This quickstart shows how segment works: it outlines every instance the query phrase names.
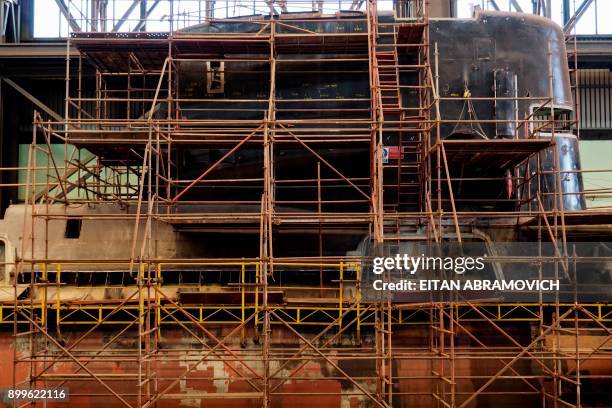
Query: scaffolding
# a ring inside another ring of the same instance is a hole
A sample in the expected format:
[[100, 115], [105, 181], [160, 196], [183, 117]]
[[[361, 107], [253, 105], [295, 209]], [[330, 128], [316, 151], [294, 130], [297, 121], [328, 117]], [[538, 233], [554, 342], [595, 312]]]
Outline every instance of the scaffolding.
[[[273, 406], [284, 400], [338, 406], [341, 399], [366, 406], [431, 406], [466, 407], [503, 396], [541, 402], [541, 406], [582, 406], [581, 387], [585, 381], [609, 382], [609, 345], [612, 310], [607, 303], [480, 303], [461, 300], [409, 304], [365, 301], [361, 295], [363, 260], [359, 254], [333, 254], [328, 247], [331, 235], [364, 234], [377, 244], [418, 240], [439, 243], [446, 239], [465, 240], [477, 221], [533, 231], [539, 241], [552, 242], [565, 262], [570, 254], [567, 235], [573, 226], [591, 225], [610, 216], [608, 208], [565, 213], [559, 165], [551, 171], [542, 168], [539, 157], [554, 144], [555, 130], [569, 124], [555, 116], [550, 72], [551, 95], [511, 96], [508, 101], [529, 100], [537, 106], [532, 116], [513, 120], [517, 132], [514, 139], [452, 140], [444, 138], [442, 126], [501, 121], [442, 117], [440, 105], [478, 102], [469, 93], [456, 97], [440, 96], [438, 46], [430, 43], [427, 0], [412, 0], [396, 4], [394, 19], [384, 18], [375, 0], [354, 3], [350, 13], [284, 16], [271, 1], [269, 16], [207, 21], [209, 27], [226, 25], [229, 29], [112, 35], [101, 32], [79, 33], [68, 41], [82, 53], [76, 62], [67, 55], [65, 116], [62, 121], [37, 112], [28, 159], [20, 259], [15, 260], [14, 303], [0, 305], [0, 323], [12, 324], [16, 340], [26, 339], [27, 347], [15, 348], [13, 380], [16, 388], [70, 388], [71, 402], [134, 407], [166, 406], [171, 401], [204, 400], [213, 405], [231, 400], [246, 406]], [[468, 210], [463, 203], [482, 199], [457, 197], [456, 185], [475, 181], [453, 173], [456, 164], [471, 165], [484, 162], [494, 168], [513, 168], [512, 183], [524, 192], [515, 211]], [[56, 226], [95, 220], [101, 233], [122, 221], [130, 244], [123, 259], [87, 257], [55, 258], [49, 251]], [[204, 231], [246, 233], [258, 238], [256, 255], [235, 247], [232, 257], [168, 257], [159, 243], [168, 230], [194, 234]], [[276, 84], [313, 71], [367, 78], [368, 93], [356, 97], [280, 95]], [[267, 91], [254, 97], [217, 97], [231, 71], [267, 85]], [[277, 255], [279, 231], [287, 241], [292, 233], [316, 236], [316, 256]], [[224, 177], [217, 171], [248, 148], [263, 165], [252, 174]], [[182, 68], [191, 65], [207, 74], [207, 96], [179, 93]], [[362, 172], [348, 172], [323, 151], [361, 148], [368, 152]], [[111, 299], [79, 300], [64, 294], [79, 280], [79, 274], [99, 284], [91, 286], [113, 294]], [[309, 156], [300, 177], [286, 177], [281, 166], [296, 149]], [[184, 148], [218, 150], [205, 165], [181, 153]], [[543, 173], [555, 178], [554, 189], [546, 191], [534, 185]], [[320, 7], [318, 3], [287, 0], [277, 7]], [[83, 71], [86, 61], [96, 68], [92, 89]], [[194, 160], [195, 173], [182, 174], [179, 162]], [[64, 145], [64, 160], [58, 162], [53, 144]], [[77, 213], [65, 209], [78, 205], [98, 211]], [[334, 32], [316, 29], [313, 22], [335, 26]], [[245, 112], [244, 119], [227, 119], [228, 112]], [[246, 193], [238, 200], [230, 193], [235, 189]], [[210, 116], [198, 117], [198, 109], [205, 109]], [[186, 282], [172, 280], [179, 274]]]

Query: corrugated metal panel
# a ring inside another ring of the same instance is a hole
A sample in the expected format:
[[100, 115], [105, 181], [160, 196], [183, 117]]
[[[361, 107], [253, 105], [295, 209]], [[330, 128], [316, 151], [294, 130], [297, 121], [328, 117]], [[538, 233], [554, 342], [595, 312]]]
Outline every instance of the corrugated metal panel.
[[579, 86], [579, 95], [581, 107], [581, 129], [608, 129], [612, 128], [612, 73], [607, 69], [578, 70]]

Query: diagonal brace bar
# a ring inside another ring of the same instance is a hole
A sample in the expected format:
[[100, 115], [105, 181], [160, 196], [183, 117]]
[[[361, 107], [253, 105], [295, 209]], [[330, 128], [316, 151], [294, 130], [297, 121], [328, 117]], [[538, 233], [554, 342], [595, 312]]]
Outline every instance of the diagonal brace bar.
[[224, 161], [235, 152], [243, 145], [251, 139], [262, 128], [262, 124], [251, 133], [247, 136], [236, 145], [218, 160], [210, 167], [206, 170], [179, 193], [172, 199], [172, 203], [176, 203], [185, 193], [202, 180], [208, 175]]
[[384, 408], [388, 408], [388, 405], [383, 401], [381, 401], [369, 392], [360, 384], [356, 381], [348, 374], [343, 370], [333, 361], [326, 355], [322, 352], [290, 325], [281, 318], [272, 310], [268, 311], [273, 315], [288, 328], [292, 332], [306, 344], [316, 353], [318, 354], [325, 360], [356, 387], [363, 393], [373, 401], [376, 405]]

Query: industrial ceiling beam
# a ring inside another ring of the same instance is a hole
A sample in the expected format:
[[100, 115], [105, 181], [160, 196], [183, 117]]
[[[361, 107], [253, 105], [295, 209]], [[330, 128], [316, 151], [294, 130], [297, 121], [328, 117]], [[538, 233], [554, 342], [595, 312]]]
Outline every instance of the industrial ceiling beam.
[[78, 23], [77, 23], [75, 19], [70, 12], [70, 11], [64, 0], [55, 0], [56, 3], [60, 10], [60, 11], [64, 16], [71, 28], [73, 32], [79, 32], [82, 30], [81, 29]]
[[90, 23], [92, 31], [106, 31], [107, 17], [107, 0], [92, 0], [91, 9], [91, 16]]
[[515, 8], [517, 12], [521, 12], [522, 14], [523, 10], [522, 9], [516, 0], [510, 0], [510, 4]]
[[11, 28], [15, 42], [19, 42], [19, 19], [15, 17], [19, 14], [19, 5], [12, 1], [4, 1], [0, 6], [0, 42], [5, 43], [7, 39], [6, 37], [9, 33], [9, 28]]
[[500, 11], [500, 7], [498, 5], [495, 0], [489, 0], [489, 4], [497, 11]]
[[143, 0], [133, 0], [133, 1], [125, 12], [113, 27], [111, 32], [117, 32], [122, 26], [131, 14], [142, 1]]
[[541, 15], [547, 17], [548, 17], [549, 13], [549, 5], [547, 1], [545, 0], [532, 0], [533, 10], [533, 14], [536, 15]]
[[563, 8], [563, 23], [564, 25], [567, 24], [570, 18], [570, 0], [563, 0], [562, 6]]
[[572, 15], [566, 23], [565, 22], [564, 31], [567, 35], [574, 29], [576, 25], [586, 12], [593, 2], [593, 0], [583, 0], [583, 1], [576, 10], [573, 16]]
[[146, 12], [145, 16], [141, 16], [141, 18], [139, 22], [136, 26], [132, 31], [135, 32], [142, 30], [145, 26], [147, 20], [151, 14], [157, 6], [159, 4], [160, 0], [155, 0], [153, 3]]
[[4, 81], [25, 97], [35, 105], [48, 114], [56, 120], [61, 122], [65, 119], [46, 105], [34, 96], [20, 86], [8, 78], [3, 78]]

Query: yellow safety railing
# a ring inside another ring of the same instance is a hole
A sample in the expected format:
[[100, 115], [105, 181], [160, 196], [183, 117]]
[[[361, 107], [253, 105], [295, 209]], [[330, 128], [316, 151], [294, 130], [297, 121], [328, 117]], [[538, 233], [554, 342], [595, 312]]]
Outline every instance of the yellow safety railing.
[[[49, 311], [55, 309], [55, 325], [129, 324], [134, 321], [119, 318], [106, 320], [105, 315], [119, 307], [103, 300], [93, 303], [83, 303], [63, 302], [61, 296], [62, 272], [105, 273], [126, 273], [130, 262], [87, 262], [73, 261], [59, 262], [37, 262], [33, 269], [40, 273], [43, 283], [39, 302], [17, 304], [17, 309], [32, 309], [39, 312], [41, 324], [48, 323]], [[370, 317], [361, 319], [361, 311], [364, 306], [360, 295], [361, 273], [361, 264], [356, 262], [292, 262], [282, 261], [269, 264], [286, 272], [294, 268], [306, 269], [326, 268], [338, 271], [338, 286], [324, 288], [338, 293], [337, 304], [300, 305], [282, 304], [269, 305], [270, 309], [283, 313], [293, 325], [318, 325], [337, 324], [342, 331], [342, 317], [346, 310], [355, 310], [357, 317], [357, 330], [359, 334], [363, 326], [370, 326], [374, 324]], [[259, 282], [261, 262], [256, 260], [232, 261], [211, 261], [153, 262], [141, 263], [139, 270], [140, 278], [144, 277], [147, 269], [154, 270], [157, 288], [163, 288], [162, 272], [182, 267], [230, 267], [239, 272], [240, 304], [236, 305], [179, 305], [185, 312], [194, 312], [200, 324], [218, 325], [244, 323], [254, 313], [254, 328], [256, 333], [261, 324], [259, 296], [262, 290], [258, 283], [254, 284], [254, 297], [252, 303], [247, 302], [247, 275], [254, 272], [255, 282]], [[574, 304], [542, 305], [535, 303], [479, 303], [474, 305], [490, 319], [496, 321], [538, 321], [541, 317], [541, 308], [559, 307], [566, 309]], [[413, 307], [394, 307], [392, 319], [394, 325], [416, 325], [429, 323], [427, 306]], [[604, 303], [589, 303], [581, 305], [591, 310], [599, 322], [612, 322], [612, 306]], [[128, 302], [121, 305], [121, 310], [142, 323], [145, 315], [145, 297], [140, 294], [136, 305]], [[159, 306], [163, 302], [160, 292], [156, 290], [154, 298], [154, 314], [158, 331], [162, 325], [179, 324], [165, 319]], [[467, 305], [455, 304], [456, 314], [461, 321], [477, 321], [484, 320]], [[15, 304], [6, 302], [0, 305], [0, 323], [13, 323]], [[347, 299], [345, 292], [345, 272], [350, 269], [355, 272], [354, 286], [356, 290], [356, 296]], [[307, 286], [283, 286], [279, 284], [271, 287], [283, 289], [314, 289]], [[55, 301], [48, 299], [47, 287], [56, 286]], [[55, 282], [49, 282], [49, 271], [55, 271]], [[174, 305], [164, 305], [167, 312], [178, 308]], [[244, 341], [246, 335], [244, 326], [241, 331], [241, 340]], [[99, 285], [100, 288], [117, 287], [113, 285]], [[194, 286], [178, 284], [177, 288]], [[83, 312], [88, 318], [84, 318], [76, 312]], [[282, 322], [270, 322], [277, 325]]]

